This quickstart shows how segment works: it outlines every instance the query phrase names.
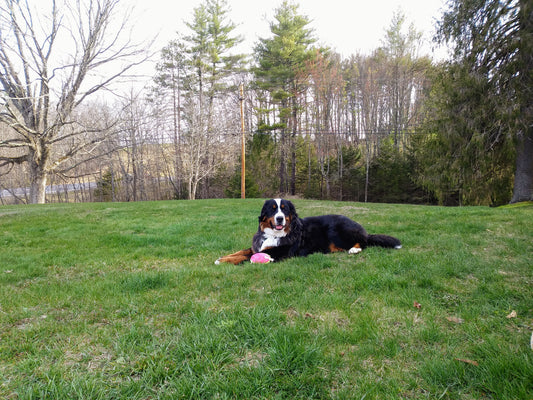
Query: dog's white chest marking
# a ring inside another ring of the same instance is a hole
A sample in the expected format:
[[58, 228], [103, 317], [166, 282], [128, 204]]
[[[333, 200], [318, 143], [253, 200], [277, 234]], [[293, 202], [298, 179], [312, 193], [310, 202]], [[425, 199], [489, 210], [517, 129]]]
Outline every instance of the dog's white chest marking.
[[266, 248], [279, 246], [280, 239], [286, 236], [287, 234], [284, 230], [278, 231], [280, 230], [275, 230], [270, 228], [266, 228], [263, 233], [263, 242], [261, 246], [261, 251], [265, 249]]
[[262, 244], [261, 247], [260, 251], [264, 250], [266, 248], [277, 247], [279, 244], [279, 238], [265, 235], [265, 239]]

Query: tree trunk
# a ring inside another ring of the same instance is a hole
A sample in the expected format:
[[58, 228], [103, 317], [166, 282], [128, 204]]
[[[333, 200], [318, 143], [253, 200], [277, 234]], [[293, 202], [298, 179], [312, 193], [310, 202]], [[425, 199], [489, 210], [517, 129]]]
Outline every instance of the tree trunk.
[[519, 136], [519, 142], [517, 146], [516, 163], [516, 167], [513, 192], [511, 203], [515, 203], [525, 201], [533, 201], [533, 128], [529, 128], [528, 131]]
[[365, 182], [364, 203], [368, 202], [369, 177], [370, 157], [370, 146], [368, 140], [365, 133], [366, 156], [365, 157]]
[[31, 183], [30, 188], [30, 204], [44, 204], [46, 199], [46, 195], [47, 175], [42, 166], [42, 165], [36, 162], [32, 161], [30, 164]]
[[522, 131], [517, 136], [516, 168], [515, 175], [513, 193], [511, 203], [515, 203], [525, 201], [533, 201], [533, 93], [532, 89], [533, 85], [533, 6], [530, 0], [520, 0], [519, 29], [520, 40], [519, 49], [519, 59], [520, 73], [518, 82], [521, 88], [521, 94], [520, 98], [521, 106]]
[[297, 163], [296, 156], [296, 152], [295, 147], [296, 147], [294, 139], [293, 138], [293, 142], [291, 145], [292, 148], [291, 153], [291, 176], [290, 189], [290, 193], [293, 197], [296, 193], [296, 161]]
[[194, 198], [192, 191], [193, 181], [193, 179], [191, 175], [188, 180], [188, 198], [189, 200], [193, 200]]
[[189, 199], [192, 200], [196, 199], [196, 195], [198, 182], [199, 180], [196, 178], [195, 177], [191, 183], [191, 187], [189, 195]]
[[297, 125], [297, 106], [296, 95], [293, 95], [292, 104], [292, 126], [291, 149], [291, 170], [290, 189], [290, 193], [293, 197], [296, 193], [296, 147]]
[[279, 183], [279, 194], [281, 195], [285, 193], [285, 187], [286, 165], [286, 151], [285, 147], [286, 145], [285, 132], [283, 129], [281, 136], [280, 156], [279, 177], [280, 182]]
[[173, 112], [174, 154], [175, 167], [174, 172], [175, 176], [171, 183], [173, 183], [175, 198], [180, 200], [181, 196], [181, 182], [180, 169], [181, 163], [180, 159], [181, 151], [180, 147], [181, 137], [181, 89], [179, 85], [180, 75], [178, 68], [178, 75], [176, 81], [174, 77], [174, 70], [172, 70], [173, 78], [173, 82], [178, 82], [177, 85], [173, 83]]
[[29, 154], [30, 178], [30, 204], [44, 204], [46, 199], [46, 189], [48, 177], [46, 167], [48, 160], [49, 151], [44, 144], [39, 141], [35, 145], [37, 149], [31, 149]]

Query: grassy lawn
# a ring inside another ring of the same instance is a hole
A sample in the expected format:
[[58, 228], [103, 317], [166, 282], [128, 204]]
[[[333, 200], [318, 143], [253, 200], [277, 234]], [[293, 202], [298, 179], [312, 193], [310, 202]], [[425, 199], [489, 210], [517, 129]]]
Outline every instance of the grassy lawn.
[[363, 224], [369, 232], [391, 234], [403, 240], [403, 250], [368, 249], [358, 255], [319, 254], [272, 264], [213, 265], [217, 257], [249, 246], [263, 200], [255, 199], [126, 203], [113, 203], [0, 207], [0, 398], [13, 399], [296, 399], [533, 399], [533, 350], [529, 347], [533, 324], [533, 206], [493, 208], [478, 207], [452, 208], [295, 200], [300, 217], [328, 213], [342, 213]]

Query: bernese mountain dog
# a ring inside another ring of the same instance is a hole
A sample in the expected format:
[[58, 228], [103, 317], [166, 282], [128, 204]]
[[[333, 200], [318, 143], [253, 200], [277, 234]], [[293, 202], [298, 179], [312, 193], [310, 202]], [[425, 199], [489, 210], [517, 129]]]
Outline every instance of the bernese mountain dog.
[[327, 215], [299, 218], [292, 202], [284, 199], [270, 199], [264, 203], [259, 219], [259, 225], [257, 233], [253, 236], [252, 247], [220, 258], [214, 262], [218, 264], [222, 262], [237, 264], [249, 260], [253, 254], [258, 252], [267, 253], [275, 262], [289, 257], [304, 256], [318, 252], [325, 253], [347, 251], [351, 254], [358, 253], [367, 246], [377, 246], [398, 249], [402, 247], [399, 239], [386, 235], [369, 235], [362, 226], [347, 217], [340, 215]]

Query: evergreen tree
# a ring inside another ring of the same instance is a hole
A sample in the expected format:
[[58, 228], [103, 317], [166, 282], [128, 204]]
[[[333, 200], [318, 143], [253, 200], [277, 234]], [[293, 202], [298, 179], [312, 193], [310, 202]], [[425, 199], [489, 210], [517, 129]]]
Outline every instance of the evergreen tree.
[[[236, 25], [228, 19], [229, 7], [226, 0], [204, 0], [204, 2], [194, 9], [191, 21], [186, 23], [189, 33], [178, 40], [173, 41], [163, 50], [156, 80], [157, 91], [163, 97], [160, 101], [172, 101], [170, 107], [173, 111], [173, 126], [176, 157], [176, 189], [181, 190], [180, 174], [187, 183], [189, 199], [195, 198], [198, 185], [201, 181], [211, 176], [229, 153], [220, 151], [220, 137], [233, 121], [223, 113], [228, 99], [227, 92], [233, 89], [233, 77], [243, 69], [245, 57], [234, 53], [235, 46], [241, 42], [242, 38], [233, 34]], [[224, 115], [215, 122], [215, 114]], [[165, 96], [170, 90], [171, 96]]]
[[416, 136], [413, 144], [418, 162], [417, 181], [435, 194], [441, 204], [449, 205], [478, 204], [496, 205], [508, 202], [511, 197], [514, 146], [509, 134], [509, 125], [502, 116], [500, 97], [487, 95], [497, 90], [490, 82], [482, 76], [471, 73], [461, 65], [451, 65], [436, 70], [432, 92], [425, 106], [429, 109], [430, 117], [423, 129], [424, 133]]
[[[296, 157], [295, 136], [298, 128], [297, 124], [298, 110], [298, 97], [302, 92], [302, 87], [306, 84], [302, 78], [306, 62], [314, 55], [311, 46], [315, 41], [311, 30], [308, 26], [310, 22], [308, 18], [299, 14], [297, 5], [284, 1], [274, 14], [275, 21], [269, 24], [273, 37], [260, 39], [255, 48], [256, 67], [254, 71], [257, 86], [271, 94], [271, 100], [277, 107], [276, 123], [271, 125], [270, 129], [280, 128], [280, 168], [279, 173], [280, 185], [279, 192], [283, 193], [287, 192], [287, 175], [288, 158], [287, 149], [289, 149], [293, 168], [291, 172], [290, 187], [290, 193], [295, 194]], [[264, 124], [262, 129], [269, 129]]]
[[[253, 176], [258, 188], [260, 195], [264, 197], [271, 197], [276, 195], [278, 190], [277, 171], [275, 166], [279, 164], [279, 160], [276, 154], [276, 148], [275, 143], [270, 135], [262, 133], [257, 133], [248, 141], [246, 151], [246, 176]], [[248, 192], [248, 188], [245, 190]]]
[[179, 39], [170, 41], [161, 51], [161, 58], [159, 62], [156, 66], [156, 74], [154, 78], [155, 85], [153, 89], [152, 100], [161, 104], [163, 115], [169, 115], [171, 120], [171, 130], [172, 134], [174, 155], [173, 160], [173, 174], [169, 178], [174, 190], [174, 197], [178, 199], [182, 197], [181, 182], [181, 161], [180, 157], [181, 151], [182, 115], [182, 98], [184, 90], [183, 84], [187, 66], [186, 49], [184, 42]]
[[226, 0], [206, 0], [200, 6], [194, 9], [192, 22], [186, 24], [191, 31], [190, 35], [185, 37], [191, 70], [188, 81], [189, 89], [194, 90], [198, 95], [201, 108], [203, 108], [204, 103], [207, 99], [207, 112], [211, 117], [214, 97], [228, 89], [226, 78], [237, 72], [243, 68], [244, 56], [231, 53], [235, 46], [243, 41], [242, 37], [231, 35], [237, 25], [228, 20], [229, 7]]
[[[468, 128], [465, 132], [470, 135], [474, 134], [490, 150], [500, 147], [506, 148], [502, 143], [512, 141], [515, 148], [515, 161], [514, 186], [511, 202], [533, 200], [533, 2], [529, 0], [479, 0], [475, 1], [459, 0], [448, 0], [448, 10], [444, 13], [440, 26], [438, 40], [453, 45], [456, 65], [452, 66], [453, 73], [461, 75], [462, 83], [448, 87], [450, 98], [456, 100], [447, 107], [448, 121], [460, 120]], [[477, 96], [464, 96], [464, 91], [478, 90]], [[463, 86], [464, 81], [475, 86], [470, 88]], [[462, 131], [455, 131], [456, 136], [461, 136]]]

